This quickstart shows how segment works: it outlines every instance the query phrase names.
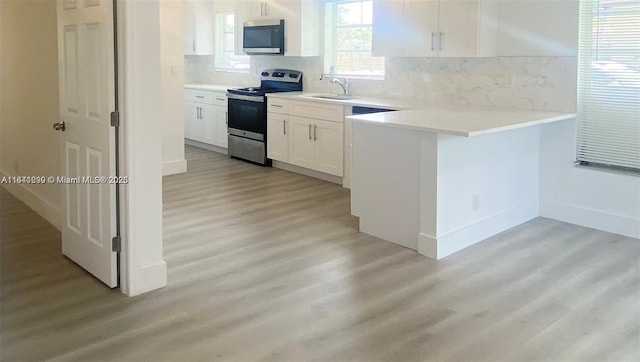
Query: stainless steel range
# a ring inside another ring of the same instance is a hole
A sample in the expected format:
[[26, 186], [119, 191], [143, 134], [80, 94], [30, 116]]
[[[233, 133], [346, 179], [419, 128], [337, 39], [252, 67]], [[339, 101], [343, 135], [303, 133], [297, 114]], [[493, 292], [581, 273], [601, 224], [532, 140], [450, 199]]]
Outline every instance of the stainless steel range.
[[271, 160], [266, 158], [267, 123], [266, 93], [281, 92], [302, 91], [302, 72], [283, 69], [270, 69], [262, 72], [260, 87], [251, 88], [228, 89], [228, 151], [230, 156], [264, 165], [271, 165]]

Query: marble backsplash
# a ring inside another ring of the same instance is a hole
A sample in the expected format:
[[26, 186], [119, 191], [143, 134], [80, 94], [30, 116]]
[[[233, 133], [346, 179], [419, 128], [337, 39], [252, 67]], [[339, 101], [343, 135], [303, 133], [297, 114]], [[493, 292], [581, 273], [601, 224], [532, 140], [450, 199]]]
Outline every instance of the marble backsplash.
[[[383, 98], [409, 98], [421, 101], [541, 110], [569, 112], [575, 112], [577, 95], [576, 84], [577, 58], [573, 57], [499, 57], [495, 58], [386, 58], [386, 80], [376, 80], [354, 79], [350, 81], [353, 95]], [[259, 78], [255, 72], [270, 68], [284, 68], [304, 71], [304, 90], [310, 92], [341, 93], [339, 86], [320, 79], [323, 68], [323, 57], [291, 57], [257, 56], [250, 57], [252, 73], [215, 72], [213, 56], [185, 56], [185, 82], [221, 84], [236, 86], [251, 86], [259, 84]]]

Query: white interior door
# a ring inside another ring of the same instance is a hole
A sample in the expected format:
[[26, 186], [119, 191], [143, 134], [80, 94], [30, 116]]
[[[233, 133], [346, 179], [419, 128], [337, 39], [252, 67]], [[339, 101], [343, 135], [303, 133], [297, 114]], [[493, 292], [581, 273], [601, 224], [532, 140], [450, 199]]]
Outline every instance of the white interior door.
[[78, 183], [65, 183], [62, 187], [62, 252], [71, 259], [110, 287], [116, 287], [118, 283], [117, 268], [117, 253], [112, 250], [112, 239], [116, 234], [116, 207], [115, 186], [109, 178], [115, 175], [115, 129], [110, 124], [110, 112], [115, 109], [113, 13], [112, 0], [58, 0], [58, 34], [60, 93], [60, 121], [65, 123], [60, 134], [61, 139], [62, 175]]

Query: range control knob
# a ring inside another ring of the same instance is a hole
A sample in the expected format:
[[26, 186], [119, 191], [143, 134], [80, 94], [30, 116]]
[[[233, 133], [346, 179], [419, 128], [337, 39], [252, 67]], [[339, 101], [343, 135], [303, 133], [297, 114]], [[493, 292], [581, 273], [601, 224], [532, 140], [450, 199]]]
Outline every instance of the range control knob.
[[293, 78], [294, 79], [298, 77], [298, 75], [294, 73], [289, 73], [289, 78]]
[[269, 73], [265, 71], [261, 73], [261, 77], [262, 76], [266, 77], [269, 76]]

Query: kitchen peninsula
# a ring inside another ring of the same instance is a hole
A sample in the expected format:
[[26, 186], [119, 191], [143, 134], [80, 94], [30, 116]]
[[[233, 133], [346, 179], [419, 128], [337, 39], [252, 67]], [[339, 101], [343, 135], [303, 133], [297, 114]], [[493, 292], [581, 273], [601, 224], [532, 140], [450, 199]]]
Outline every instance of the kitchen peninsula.
[[474, 107], [460, 107], [436, 105], [419, 109], [361, 115], [347, 117], [352, 123], [352, 214], [359, 217], [361, 231], [418, 251], [422, 254], [437, 260], [503, 231], [539, 216], [539, 165], [540, 149], [544, 143], [541, 139], [541, 127], [548, 123], [575, 119], [575, 114]]

